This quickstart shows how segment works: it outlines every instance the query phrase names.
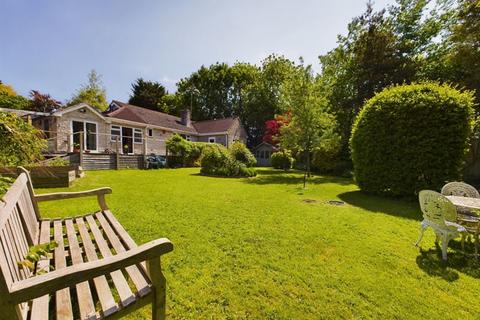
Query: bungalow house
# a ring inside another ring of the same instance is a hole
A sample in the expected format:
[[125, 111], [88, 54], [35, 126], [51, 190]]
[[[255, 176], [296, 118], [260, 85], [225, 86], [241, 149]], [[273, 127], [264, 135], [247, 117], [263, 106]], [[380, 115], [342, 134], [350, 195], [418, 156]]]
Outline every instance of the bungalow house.
[[0, 110], [16, 112], [21, 116], [29, 118], [33, 125], [44, 131], [48, 141], [48, 154], [66, 154], [74, 151], [80, 145], [80, 134], [83, 134], [84, 148], [87, 153], [111, 153], [117, 150], [124, 154], [166, 154], [166, 148], [165, 141], [172, 135], [176, 133], [191, 141], [218, 143], [228, 146], [237, 140], [246, 142], [246, 133], [238, 118], [230, 118], [201, 121], [192, 121], [190, 117], [190, 111], [186, 110], [178, 117], [164, 113], [135, 106], [114, 100], [106, 111], [102, 113], [95, 108], [83, 103], [58, 110], [51, 113], [27, 112], [16, 110]]

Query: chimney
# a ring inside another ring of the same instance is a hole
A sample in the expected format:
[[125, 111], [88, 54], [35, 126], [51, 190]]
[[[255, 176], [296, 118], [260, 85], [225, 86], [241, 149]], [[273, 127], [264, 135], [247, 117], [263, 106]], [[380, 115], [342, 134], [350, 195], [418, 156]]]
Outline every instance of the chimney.
[[181, 122], [184, 126], [191, 127], [191, 111], [189, 108], [185, 108], [181, 113]]

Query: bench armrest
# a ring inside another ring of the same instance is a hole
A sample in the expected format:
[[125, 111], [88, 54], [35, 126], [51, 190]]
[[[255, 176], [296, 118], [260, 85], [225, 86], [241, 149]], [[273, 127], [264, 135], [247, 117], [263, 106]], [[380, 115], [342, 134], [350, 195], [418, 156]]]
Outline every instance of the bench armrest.
[[74, 265], [13, 283], [10, 288], [10, 292], [11, 303], [21, 303], [47, 294], [51, 294], [59, 290], [82, 282], [91, 280], [99, 276], [105, 275], [117, 270], [148, 260], [154, 259], [173, 250], [173, 245], [169, 239], [162, 238], [147, 243], [140, 246], [107, 258], [76, 265]]
[[97, 196], [97, 198], [99, 205], [102, 210], [109, 210], [105, 200], [105, 194], [111, 194], [112, 192], [111, 188], [106, 187], [86, 191], [76, 192], [64, 192], [41, 194], [35, 195], [35, 199], [37, 202], [46, 201], [50, 201], [75, 198], [91, 196]]

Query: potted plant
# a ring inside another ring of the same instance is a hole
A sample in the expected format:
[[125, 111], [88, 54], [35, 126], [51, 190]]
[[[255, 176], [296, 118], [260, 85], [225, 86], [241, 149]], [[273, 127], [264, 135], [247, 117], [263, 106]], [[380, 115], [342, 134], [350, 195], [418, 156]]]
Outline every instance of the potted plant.
[[124, 154], [128, 154], [129, 148], [129, 146], [127, 145], [125, 145], [123, 146], [124, 150]]
[[80, 144], [78, 143], [74, 143], [73, 146], [73, 152], [75, 153], [79, 153], [80, 151]]

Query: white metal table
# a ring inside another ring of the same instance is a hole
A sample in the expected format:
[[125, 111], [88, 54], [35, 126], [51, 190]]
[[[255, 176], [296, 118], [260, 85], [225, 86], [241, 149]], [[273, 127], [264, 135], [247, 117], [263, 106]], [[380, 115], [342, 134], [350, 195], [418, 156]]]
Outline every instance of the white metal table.
[[[473, 214], [457, 213], [457, 222], [466, 228], [467, 232], [473, 235], [475, 239], [475, 254], [478, 255], [479, 238], [480, 230], [480, 216]], [[455, 206], [459, 208], [466, 209], [480, 213], [480, 198], [475, 198], [456, 196], [446, 196]]]

